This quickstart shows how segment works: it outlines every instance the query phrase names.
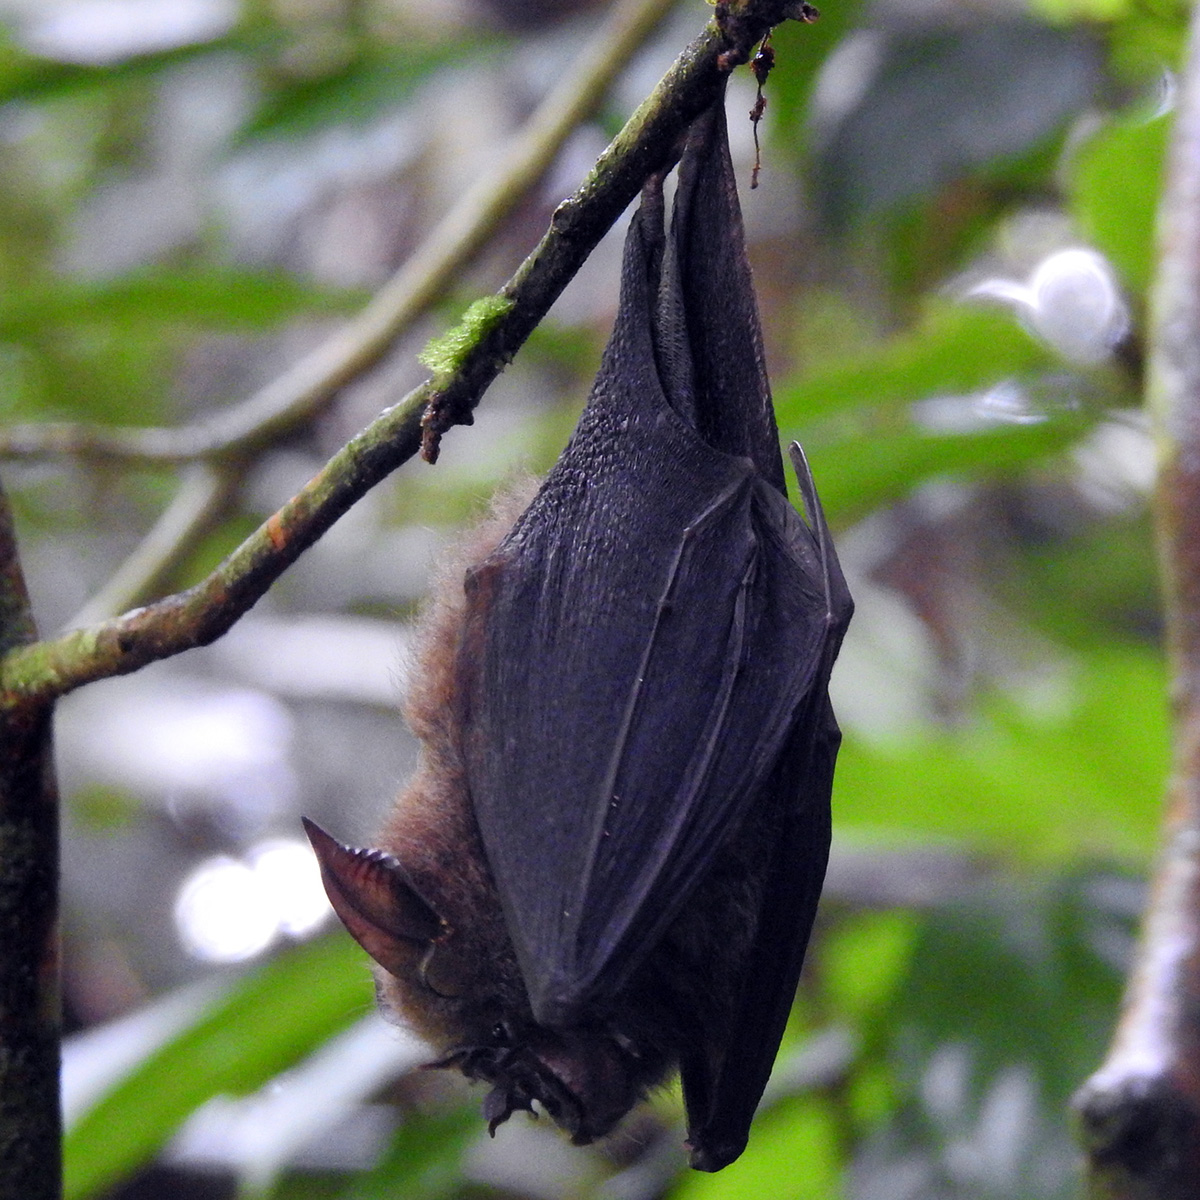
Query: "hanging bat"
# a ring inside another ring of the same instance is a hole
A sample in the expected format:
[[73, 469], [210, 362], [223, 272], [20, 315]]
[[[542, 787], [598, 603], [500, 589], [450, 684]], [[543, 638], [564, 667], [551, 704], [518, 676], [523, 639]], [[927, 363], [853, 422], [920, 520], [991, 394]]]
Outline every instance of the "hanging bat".
[[408, 718], [423, 745], [422, 764], [372, 850], [349, 849], [308, 823], [330, 899], [342, 922], [378, 964], [380, 1001], [440, 1051], [437, 1063], [493, 1085], [483, 1105], [490, 1130], [536, 1102], [580, 1145], [605, 1135], [645, 1094], [677, 1068], [681, 1074], [692, 1166], [714, 1172], [738, 1157], [770, 1071], [793, 998], [827, 863], [832, 776], [840, 736], [828, 695], [829, 676], [853, 607], [800, 447], [791, 447], [808, 522], [788, 502], [721, 104], [695, 122], [682, 155], [670, 237], [665, 235], [661, 178], [649, 184], [627, 237], [619, 314], [586, 408], [563, 455], [522, 512], [499, 512], [448, 571], [428, 617]]

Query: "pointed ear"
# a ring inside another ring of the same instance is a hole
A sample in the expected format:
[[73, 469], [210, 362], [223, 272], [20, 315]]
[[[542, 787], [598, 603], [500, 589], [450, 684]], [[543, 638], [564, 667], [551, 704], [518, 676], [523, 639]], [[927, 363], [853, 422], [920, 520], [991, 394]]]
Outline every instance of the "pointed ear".
[[441, 918], [414, 888], [401, 864], [391, 856], [377, 849], [356, 849], [341, 844], [306, 817], [302, 821], [319, 862], [324, 887], [337, 916], [362, 948], [391, 974], [402, 977], [414, 975], [444, 926]]

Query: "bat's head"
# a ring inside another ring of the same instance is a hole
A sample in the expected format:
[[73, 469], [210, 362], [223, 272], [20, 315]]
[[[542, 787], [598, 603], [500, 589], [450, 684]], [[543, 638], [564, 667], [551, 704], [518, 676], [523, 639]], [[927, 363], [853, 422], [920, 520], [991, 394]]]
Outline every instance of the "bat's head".
[[348, 848], [306, 819], [305, 826], [320, 863], [324, 884], [332, 905], [345, 927], [384, 971], [379, 986], [381, 1001], [436, 1047], [442, 1056], [431, 1067], [458, 1067], [466, 1077], [493, 1085], [483, 1107], [491, 1133], [515, 1111], [532, 1111], [534, 1101], [581, 1146], [607, 1134], [670, 1068], [667, 1056], [646, 1049], [619, 1029], [620, 1021], [608, 1015], [593, 1025], [551, 1029], [534, 1021], [508, 937], [490, 928], [480, 909], [455, 921], [444, 911], [457, 905], [428, 886], [423, 891], [399, 859], [381, 850]]

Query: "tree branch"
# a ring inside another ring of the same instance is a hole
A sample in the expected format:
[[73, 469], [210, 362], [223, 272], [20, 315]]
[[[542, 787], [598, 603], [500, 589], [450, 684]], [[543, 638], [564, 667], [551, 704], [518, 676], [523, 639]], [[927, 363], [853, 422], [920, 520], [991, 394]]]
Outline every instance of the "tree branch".
[[738, 5], [717, 4], [713, 20], [679, 58], [603, 154], [579, 190], [559, 206], [542, 241], [500, 293], [485, 305], [489, 318], [467, 322], [454, 363], [382, 415], [331, 459], [323, 470], [200, 583], [188, 591], [58, 639], [12, 650], [0, 663], [0, 703], [16, 707], [43, 702], [96, 679], [131, 672], [151, 662], [215, 640], [259, 599], [273, 581], [360, 497], [418, 451], [422, 444], [434, 454], [438, 437], [449, 425], [468, 422], [481, 394], [511, 358], [649, 175], [669, 160], [678, 139], [696, 115], [721, 95], [725, 78], [772, 26], [792, 14], [811, 20], [811, 7], [788, 0], [744, 0]]
[[616, 6], [567, 75], [548, 93], [496, 171], [481, 177], [439, 223], [415, 253], [376, 294], [356, 318], [238, 406], [209, 419], [179, 428], [112, 427], [70, 422], [14, 425], [0, 431], [0, 458], [41, 458], [67, 455], [91, 460], [173, 464], [256, 453], [317, 414], [346, 384], [377, 363], [404, 332], [446, 294], [502, 222], [545, 174], [571, 133], [596, 109], [614, 78], [674, 4], [676, 0], [624, 0]]
[[1116, 1200], [1182, 1200], [1195, 1195], [1200, 1173], [1200, 7], [1195, 12], [1160, 220], [1160, 259], [1152, 312], [1147, 398], [1158, 436], [1159, 466], [1155, 505], [1172, 677], [1173, 762], [1164, 821], [1164, 843], [1121, 1020], [1106, 1061], [1076, 1095], [1093, 1196]]
[[[29, 458], [68, 455], [95, 462], [118, 461], [168, 464], [207, 462], [178, 493], [139, 546], [73, 620], [73, 625], [106, 619], [157, 595], [189, 553], [197, 529], [215, 523], [231, 499], [229, 481], [285, 434], [312, 420], [346, 384], [366, 371], [453, 285], [493, 232], [544, 174], [573, 130], [594, 110], [618, 73], [676, 0], [621, 0], [568, 73], [544, 99], [496, 172], [481, 177], [355, 319], [238, 407], [204, 421], [179, 428], [106, 427], [83, 423], [26, 424], [0, 428], [0, 457]], [[203, 498], [198, 480], [207, 481], [212, 494]]]
[[223, 460], [194, 463], [184, 471], [177, 492], [139, 544], [104, 585], [66, 625], [73, 629], [104, 620], [132, 607], [149, 596], [159, 594], [169, 586], [175, 573], [200, 539], [215, 528], [231, 508], [240, 490], [245, 470], [244, 462]]

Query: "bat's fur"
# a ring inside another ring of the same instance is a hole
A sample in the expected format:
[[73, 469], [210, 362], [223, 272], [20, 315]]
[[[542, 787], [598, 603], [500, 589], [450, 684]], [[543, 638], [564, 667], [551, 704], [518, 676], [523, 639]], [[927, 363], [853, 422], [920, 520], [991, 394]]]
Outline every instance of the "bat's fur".
[[[524, 989], [473, 813], [458, 745], [455, 669], [466, 605], [463, 583], [468, 567], [492, 553], [537, 491], [537, 480], [526, 479], [497, 495], [487, 517], [454, 547], [440, 565], [418, 634], [404, 709], [405, 720], [422, 745], [418, 772], [399, 796], [375, 844], [403, 864], [419, 890], [448, 925], [456, 956], [469, 966], [477, 981], [466, 1002], [482, 1001], [485, 1009], [497, 1008], [490, 1022], [499, 1021], [501, 1013], [527, 1007]], [[378, 968], [380, 998], [383, 1005], [444, 1054], [463, 1040], [463, 1026], [489, 1021], [486, 1011], [473, 1021], [463, 1013], [464, 1001], [439, 999], [415, 976], [400, 980]]]

